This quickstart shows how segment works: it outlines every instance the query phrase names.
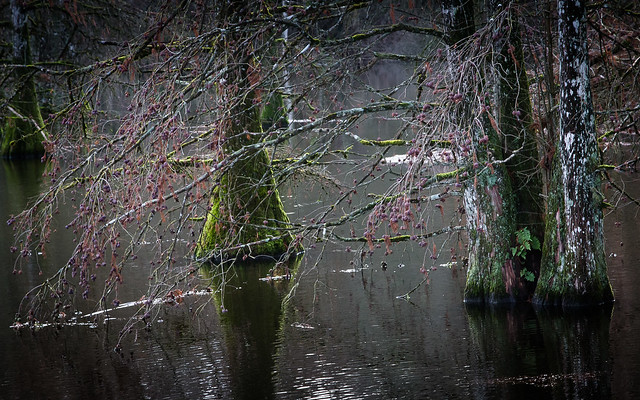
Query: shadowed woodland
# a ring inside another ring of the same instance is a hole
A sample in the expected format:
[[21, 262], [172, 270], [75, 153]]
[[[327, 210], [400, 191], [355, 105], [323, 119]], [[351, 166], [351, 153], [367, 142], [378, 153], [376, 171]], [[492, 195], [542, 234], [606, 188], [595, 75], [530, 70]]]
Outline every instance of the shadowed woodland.
[[[150, 261], [148, 290], [123, 334], [137, 324], [146, 324], [162, 300], [189, 292], [204, 275], [215, 293], [224, 294], [225, 273], [235, 261], [272, 260], [271, 278], [296, 276], [289, 264], [307, 249], [337, 244], [353, 254], [352, 265], [360, 265], [376, 254], [391, 254], [398, 242], [409, 242], [424, 255], [416, 288], [427, 281], [438, 257], [462, 267], [467, 275], [465, 302], [489, 304], [532, 302], [539, 305], [569, 307], [610, 303], [614, 300], [605, 265], [603, 218], [622, 201], [638, 203], [610, 176], [621, 171], [635, 171], [637, 162], [640, 8], [632, 1], [577, 2], [478, 1], [462, 0], [379, 2], [303, 2], [181, 1], [145, 2], [123, 6], [116, 2], [28, 2], [13, 0], [3, 6], [2, 87], [2, 156], [12, 160], [37, 156], [45, 166], [46, 185], [28, 208], [8, 220], [15, 232], [16, 275], [25, 264], [47, 256], [49, 239], [63, 230], [71, 232], [75, 247], [63, 266], [26, 296], [17, 315], [17, 326], [60, 321], [81, 299], [94, 299], [98, 310], [120, 305], [119, 290], [141, 246], [152, 246], [155, 257]], [[313, 186], [323, 192], [321, 203], [310, 198], [303, 215], [291, 211]], [[382, 85], [370, 78], [383, 70], [393, 83]], [[455, 245], [438, 247], [434, 238], [445, 236]], [[68, 220], [59, 221], [60, 210], [72, 210]]]

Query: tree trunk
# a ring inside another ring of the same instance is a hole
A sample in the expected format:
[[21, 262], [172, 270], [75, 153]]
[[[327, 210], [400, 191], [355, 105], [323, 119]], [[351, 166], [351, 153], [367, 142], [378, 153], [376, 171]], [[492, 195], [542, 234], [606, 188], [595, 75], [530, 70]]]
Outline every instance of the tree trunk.
[[[196, 258], [217, 260], [240, 257], [278, 257], [288, 252], [293, 241], [292, 235], [285, 229], [291, 225], [279, 195], [267, 151], [258, 145], [262, 137], [261, 118], [264, 114], [273, 118], [275, 124], [279, 104], [267, 104], [267, 110], [261, 110], [262, 101], [268, 103], [275, 99], [261, 99], [256, 87], [260, 81], [259, 63], [253, 52], [246, 50], [252, 46], [239, 31], [231, 31], [225, 42], [221, 42], [222, 51], [231, 67], [227, 76], [228, 85], [221, 84], [219, 88], [221, 97], [237, 104], [232, 105], [230, 114], [219, 128], [224, 134], [223, 152], [227, 155], [243, 150], [239, 157], [227, 158], [228, 165], [217, 186], [213, 189], [210, 210], [196, 248]], [[220, 21], [238, 23], [252, 18], [252, 6], [245, 1], [233, 0], [222, 4], [218, 14]]]
[[544, 305], [572, 306], [600, 304], [612, 301], [613, 295], [606, 271], [602, 209], [603, 197], [600, 191], [601, 177], [598, 167], [600, 158], [596, 140], [595, 121], [590, 88], [586, 28], [586, 11], [585, 2], [580, 0], [558, 0], [559, 23], [558, 28], [560, 60], [560, 109], [559, 136], [550, 191], [541, 272], [534, 298], [535, 302]]
[[[500, 165], [492, 171], [487, 169], [475, 176], [473, 182], [464, 189], [464, 201], [469, 237], [469, 254], [467, 278], [464, 297], [466, 303], [479, 303], [484, 302], [493, 304], [497, 303], [512, 302], [516, 300], [519, 277], [515, 275], [515, 271], [511, 256], [511, 243], [515, 230], [516, 213], [514, 199], [510, 181], [504, 165]], [[487, 160], [478, 159], [482, 162]]]
[[[502, 2], [498, 0], [490, 0], [489, 5], [491, 14], [496, 15], [500, 12], [506, 13], [506, 25], [498, 27], [499, 32], [494, 33], [494, 47], [497, 77], [497, 88], [494, 99], [497, 118], [503, 145], [505, 158], [512, 157], [505, 164], [510, 179], [514, 197], [516, 213], [515, 241], [511, 236], [512, 249], [522, 245], [518, 240], [518, 234], [522, 238], [521, 232], [527, 231], [531, 240], [541, 244], [544, 234], [544, 212], [542, 175], [539, 171], [539, 162], [538, 147], [533, 126], [533, 118], [528, 79], [526, 74], [519, 21], [514, 6], [516, 2]], [[511, 268], [516, 279], [517, 290], [512, 293], [518, 300], [530, 300], [534, 293], [539, 272], [541, 257], [541, 246], [536, 246], [517, 256], [512, 253]]]
[[[43, 139], [47, 137], [37, 97], [36, 88], [33, 73], [28, 67], [15, 67], [14, 74], [16, 81], [16, 94], [11, 101], [9, 111], [11, 115], [7, 118], [0, 146], [0, 156], [10, 158], [38, 157], [44, 154]], [[13, 57], [16, 64], [26, 66], [32, 64], [29, 42], [29, 34], [27, 17], [23, 2], [16, 0], [12, 0], [10, 6], [12, 14], [13, 34]]]
[[[495, 49], [499, 51], [495, 56], [499, 73], [497, 80], [498, 87], [495, 98], [499, 127], [504, 143], [505, 152], [504, 156], [508, 157], [517, 152], [516, 156], [506, 163], [512, 182], [512, 186], [516, 197], [517, 217], [517, 229], [527, 228], [532, 234], [541, 239], [544, 233], [542, 190], [542, 178], [538, 170], [539, 159], [533, 121], [528, 79], [526, 74], [519, 22], [512, 5], [505, 3], [506, 7], [496, 4], [490, 5], [494, 14], [506, 10], [508, 26], [503, 27], [506, 33], [494, 42]], [[498, 3], [498, 0], [492, 0], [492, 3]]]
[[[477, 120], [481, 121], [481, 126], [471, 123], [477, 110], [471, 109], [468, 114], [455, 116], [461, 122], [467, 120], [471, 137], [471, 157], [474, 175], [464, 189], [464, 203], [469, 234], [469, 262], [464, 301], [470, 303], [484, 302], [493, 303], [512, 302], [530, 299], [536, 284], [522, 277], [525, 269], [533, 276], [537, 276], [540, 252], [532, 250], [514, 255], [512, 249], [518, 246], [516, 239], [518, 230], [527, 229], [530, 235], [542, 237], [542, 205], [538, 197], [541, 189], [540, 176], [536, 174], [537, 150], [531, 125], [531, 108], [517, 21], [509, 6], [504, 7], [494, 2], [488, 2], [488, 15], [496, 15], [506, 9], [508, 13], [506, 26], [497, 26], [496, 30], [501, 33], [492, 45], [494, 52], [486, 56], [494, 60], [479, 81], [466, 85], [467, 97], [472, 100], [479, 93], [490, 94], [489, 101], [481, 106], [475, 101], [477, 108], [488, 104], [490, 111], [486, 111]], [[457, 42], [473, 34], [473, 29], [469, 30], [469, 21], [473, 21], [473, 4], [469, 1], [452, 0], [444, 3], [443, 13], [448, 33], [449, 58], [455, 70], [464, 57], [456, 53]], [[517, 152], [511, 161], [500, 161]]]
[[[265, 149], [258, 147], [247, 151], [238, 158], [228, 160], [233, 164], [221, 178], [219, 185], [215, 187], [212, 194], [211, 205], [196, 251], [196, 257], [211, 259], [230, 258], [247, 255], [253, 257], [267, 256], [276, 257], [287, 252], [294, 238], [286, 230], [290, 223], [280, 198], [272, 172], [269, 155]], [[232, 118], [224, 147], [225, 153], [229, 154], [242, 149], [249, 149], [260, 141], [261, 126], [259, 106], [253, 104], [255, 93], [249, 93], [238, 107], [238, 110]]]

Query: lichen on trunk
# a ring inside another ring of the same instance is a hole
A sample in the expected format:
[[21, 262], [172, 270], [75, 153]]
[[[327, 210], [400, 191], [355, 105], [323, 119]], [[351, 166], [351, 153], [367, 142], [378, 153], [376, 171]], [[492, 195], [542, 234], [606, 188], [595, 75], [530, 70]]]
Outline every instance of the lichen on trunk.
[[[535, 284], [524, 278], [523, 271], [537, 277], [540, 253], [537, 249], [515, 254], [517, 231], [526, 229], [538, 240], [542, 234], [542, 206], [539, 196], [541, 189], [540, 176], [536, 173], [537, 149], [531, 124], [531, 106], [529, 88], [525, 72], [517, 18], [509, 2], [490, 1], [486, 3], [487, 15], [494, 16], [487, 22], [494, 39], [481, 45], [492, 50], [484, 52], [481, 72], [471, 79], [468, 75], [476, 75], [476, 68], [469, 68], [471, 72], [456, 79], [455, 75], [469, 57], [457, 53], [469, 36], [477, 37], [468, 26], [473, 19], [473, 1], [448, 0], [443, 11], [450, 39], [460, 42], [449, 42], [449, 58], [454, 74], [454, 81], [462, 82], [465, 99], [455, 118], [461, 132], [469, 132], [471, 153], [469, 170], [476, 172], [467, 182], [464, 193], [464, 204], [469, 236], [469, 254], [465, 303], [497, 303], [525, 301], [531, 297]], [[469, 51], [476, 51], [472, 43]]]
[[544, 305], [571, 306], [596, 305], [613, 301], [613, 294], [606, 271], [602, 206], [604, 200], [600, 191], [601, 179], [598, 169], [600, 156], [596, 141], [596, 134], [589, 76], [586, 29], [586, 8], [583, 1], [571, 0], [558, 2], [559, 21], [560, 77], [560, 133], [553, 168], [552, 184], [550, 188], [541, 273], [535, 293], [534, 302]]
[[514, 298], [514, 292], [517, 287], [517, 278], [511, 261], [510, 246], [510, 239], [515, 229], [515, 212], [512, 188], [504, 167], [500, 165], [492, 172], [488, 169], [476, 175], [474, 182], [466, 187], [464, 193], [464, 203], [469, 234], [469, 254], [467, 280], [464, 294], [465, 302], [470, 303], [497, 303], [512, 302]]

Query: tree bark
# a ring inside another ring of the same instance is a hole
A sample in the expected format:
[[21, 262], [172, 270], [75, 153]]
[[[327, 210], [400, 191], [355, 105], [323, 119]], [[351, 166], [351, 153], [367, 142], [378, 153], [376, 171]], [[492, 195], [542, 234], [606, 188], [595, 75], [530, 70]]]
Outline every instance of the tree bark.
[[[541, 189], [540, 176], [536, 173], [537, 149], [531, 125], [531, 107], [517, 19], [508, 3], [505, 7], [494, 2], [487, 2], [487, 9], [489, 16], [507, 11], [506, 26], [496, 25], [495, 40], [490, 46], [485, 73], [477, 82], [470, 82], [465, 89], [469, 102], [488, 109], [479, 117], [473, 114], [479, 111], [473, 109], [456, 116], [459, 122], [467, 121], [471, 138], [471, 158], [474, 174], [464, 189], [464, 203], [469, 234], [469, 262], [465, 292], [465, 303], [499, 303], [529, 300], [536, 284], [524, 279], [522, 273], [524, 269], [537, 276], [540, 257], [540, 251], [532, 250], [520, 256], [513, 254], [512, 249], [516, 247], [516, 231], [527, 228], [532, 236], [542, 237], [542, 205], [538, 197]], [[447, 30], [444, 37], [448, 39], [450, 67], [456, 69], [463, 58], [456, 49], [460, 41], [474, 33], [469, 28], [474, 5], [468, 1], [451, 0], [444, 3], [443, 13]], [[477, 93], [488, 94], [484, 104], [477, 104]], [[513, 161], [501, 162], [513, 154]]]
[[13, 54], [14, 62], [19, 65], [14, 71], [16, 82], [16, 94], [11, 102], [10, 113], [5, 125], [0, 146], [0, 156], [10, 158], [38, 157], [44, 154], [43, 139], [47, 136], [37, 97], [36, 87], [33, 72], [25, 66], [32, 64], [29, 41], [28, 18], [22, 1], [12, 0], [10, 4], [13, 29]]
[[596, 141], [595, 120], [591, 95], [586, 30], [586, 11], [585, 2], [581, 0], [558, 0], [559, 23], [558, 27], [560, 62], [560, 107], [559, 136], [550, 190], [541, 273], [535, 293], [534, 302], [544, 305], [568, 306], [594, 305], [613, 301], [613, 294], [607, 275], [604, 242], [601, 184], [601, 174], [597, 168], [600, 163], [600, 156]]
[[532, 114], [532, 108], [528, 80], [525, 68], [520, 27], [514, 6], [516, 2], [506, 2], [504, 7], [496, 0], [491, 0], [490, 5], [492, 13], [506, 12], [508, 25], [501, 28], [505, 31], [494, 43], [495, 58], [497, 62], [496, 70], [499, 71], [495, 101], [499, 126], [505, 149], [504, 157], [508, 157], [517, 152], [517, 155], [506, 163], [512, 182], [517, 208], [517, 229], [527, 228], [535, 236], [541, 239], [544, 233], [542, 190], [542, 178], [538, 170], [539, 159]]
[[[497, 0], [491, 0], [488, 7], [491, 14], [505, 13], [506, 25], [500, 26], [494, 34], [495, 71], [499, 74], [495, 79], [497, 88], [494, 95], [495, 108], [504, 150], [504, 157], [508, 159], [505, 165], [511, 181], [516, 211], [516, 232], [529, 231], [531, 237], [541, 244], [544, 234], [544, 205], [542, 196], [543, 190], [542, 176], [539, 170], [539, 162], [538, 147], [533, 126], [533, 116], [528, 79], [526, 74], [521, 35], [516, 6], [517, 1], [504, 2]], [[517, 287], [511, 294], [519, 300], [530, 300], [533, 295], [539, 273], [541, 254], [541, 248], [531, 248], [521, 256], [513, 255], [510, 261]], [[511, 247], [522, 245], [511, 236]], [[530, 276], [525, 280], [523, 276]]]
[[[211, 207], [197, 247], [196, 256], [200, 258], [218, 258], [220, 253], [222, 258], [235, 257], [243, 255], [276, 257], [287, 252], [293, 240], [292, 236], [284, 229], [291, 224], [279, 196], [271, 168], [269, 155], [265, 149], [259, 148], [248, 152], [243, 156], [230, 162], [234, 164], [221, 178], [219, 185], [215, 187], [212, 194]], [[255, 133], [261, 132], [259, 108], [251, 104], [251, 98], [247, 97], [244, 105], [246, 109], [238, 116], [231, 129], [230, 138], [225, 145], [225, 150], [230, 153], [247, 146], [256, 145]], [[251, 242], [256, 244], [248, 246]]]
[[[226, 42], [221, 43], [221, 51], [228, 59], [228, 64], [233, 66], [227, 76], [228, 85], [219, 84], [220, 98], [234, 103], [225, 124], [218, 127], [224, 134], [223, 150], [225, 155], [244, 150], [243, 155], [227, 160], [230, 164], [221, 177], [218, 185], [213, 189], [210, 210], [196, 248], [196, 258], [217, 260], [242, 256], [259, 257], [277, 257], [289, 252], [293, 237], [286, 229], [290, 224], [279, 195], [271, 167], [270, 157], [265, 149], [257, 145], [261, 141], [262, 125], [261, 97], [256, 87], [260, 79], [259, 63], [252, 52], [246, 48], [251, 47], [250, 40], [238, 48], [233, 47], [246, 40], [241, 31], [232, 31]], [[234, 0], [223, 5], [219, 12], [220, 21], [237, 23], [251, 18], [251, 6], [244, 1]]]
[[[262, 132], [259, 103], [254, 90], [242, 93], [243, 98], [234, 108], [229, 119], [223, 147], [225, 153], [230, 154], [242, 149], [246, 150], [242, 156], [229, 160], [231, 165], [220, 179], [219, 184], [213, 190], [210, 209], [196, 249], [196, 257], [216, 260], [241, 256], [262, 257], [278, 257], [288, 251], [294, 237], [285, 230], [291, 224], [281, 201], [271, 167], [270, 157], [265, 149], [255, 145], [259, 143]], [[236, 77], [239, 87], [249, 88], [249, 62], [241, 68]]]

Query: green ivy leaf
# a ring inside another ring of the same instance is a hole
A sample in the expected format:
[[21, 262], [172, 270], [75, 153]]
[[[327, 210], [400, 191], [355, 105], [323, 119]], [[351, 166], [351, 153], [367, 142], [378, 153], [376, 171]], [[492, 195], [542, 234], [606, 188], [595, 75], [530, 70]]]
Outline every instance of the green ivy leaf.
[[530, 282], [533, 282], [535, 279], [535, 275], [530, 271], [525, 268], [524, 267], [521, 271], [521, 277], [526, 280]]
[[531, 248], [535, 250], [541, 250], [541, 246], [540, 242], [537, 237], [534, 236], [531, 240]]

